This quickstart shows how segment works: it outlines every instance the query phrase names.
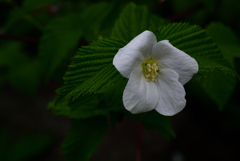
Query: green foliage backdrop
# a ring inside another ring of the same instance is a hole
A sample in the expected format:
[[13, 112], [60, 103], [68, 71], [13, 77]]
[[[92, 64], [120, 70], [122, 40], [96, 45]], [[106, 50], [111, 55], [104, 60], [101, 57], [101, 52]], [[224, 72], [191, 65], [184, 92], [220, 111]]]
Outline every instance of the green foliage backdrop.
[[[220, 111], [228, 113], [230, 118], [226, 117], [226, 122], [232, 125], [240, 119], [239, 104], [237, 97], [239, 93], [240, 68], [239, 64], [240, 54], [239, 28], [240, 24], [233, 18], [240, 16], [237, 6], [239, 2], [231, 0], [231, 4], [227, 0], [195, 1], [186, 0], [182, 1], [173, 0], [164, 2], [152, 0], [148, 2], [142, 1], [131, 2], [116, 0], [112, 2], [106, 1], [72, 1], [48, 0], [38, 1], [24, 0], [20, 1], [6, 0], [1, 0], [0, 4], [4, 4], [11, 9], [0, 6], [0, 15], [6, 14], [0, 24], [0, 88], [6, 84], [16, 91], [29, 97], [39, 95], [42, 86], [49, 85], [53, 82], [57, 82], [55, 98], [47, 104], [47, 108], [51, 110], [54, 115], [61, 115], [70, 119], [72, 124], [71, 128], [61, 146], [64, 156], [70, 161], [88, 161], [91, 157], [110, 127], [114, 128], [125, 116], [143, 123], [145, 127], [157, 130], [165, 139], [170, 140], [177, 136], [172, 128], [170, 117], [163, 116], [154, 111], [133, 115], [124, 108], [122, 101], [122, 95], [128, 80], [121, 75], [112, 64], [113, 58], [117, 52], [136, 36], [146, 30], [152, 31], [156, 36], [158, 41], [169, 40], [171, 44], [193, 57], [199, 63], [199, 71], [185, 87], [190, 101], [195, 99], [203, 103], [206, 110], [214, 110], [215, 114]], [[9, 150], [9, 153], [2, 153], [1, 159], [9, 161], [28, 159], [39, 153], [53, 141], [52, 135], [29, 135], [28, 139], [24, 137], [9, 147], [5, 141], [1, 142], [0, 148], [5, 147]], [[0, 140], [9, 139], [4, 131], [0, 135]], [[194, 109], [195, 105], [186, 104], [189, 109]], [[29, 148], [30, 141], [35, 144], [34, 148]], [[173, 15], [165, 16], [170, 10]], [[214, 21], [210, 21], [209, 14], [213, 17]], [[227, 6], [233, 8], [230, 12]], [[158, 3], [159, 8], [153, 6]], [[11, 156], [10, 152], [16, 154]], [[193, 14], [191, 10], [196, 10]]]

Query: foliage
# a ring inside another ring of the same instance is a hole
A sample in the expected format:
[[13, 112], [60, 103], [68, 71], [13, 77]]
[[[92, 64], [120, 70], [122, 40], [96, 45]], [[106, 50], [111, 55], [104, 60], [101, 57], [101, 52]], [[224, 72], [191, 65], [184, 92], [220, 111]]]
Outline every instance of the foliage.
[[7, 131], [5, 130], [1, 130], [0, 137], [1, 141], [0, 142], [1, 155], [0, 158], [1, 160], [10, 161], [23, 161], [28, 160], [33, 158], [37, 155], [41, 153], [47, 148], [49, 148], [50, 144], [53, 142], [53, 138], [51, 135], [47, 134], [31, 134], [23, 137], [13, 142], [10, 139]]
[[93, 152], [94, 152], [102, 138], [106, 135], [107, 129], [107, 119], [103, 117], [94, 117], [96, 118], [92, 118], [84, 120], [73, 120], [71, 129], [62, 145], [63, 152], [70, 161], [76, 161], [89, 160]]
[[[164, 1], [138, 1], [132, 2], [116, 0], [112, 2], [97, 0], [93, 2], [87, 1], [71, 1], [48, 0], [38, 1], [24, 0], [20, 1], [8, 0], [0, 0], [0, 14], [4, 15], [0, 25], [0, 89], [6, 85], [18, 92], [32, 97], [38, 95], [40, 87], [51, 86], [55, 81], [57, 96], [48, 104], [47, 108], [52, 110], [53, 115], [63, 115], [71, 120], [72, 126], [62, 145], [62, 151], [68, 160], [89, 160], [106, 133], [109, 125], [114, 127], [124, 115], [143, 123], [148, 128], [157, 130], [165, 138], [169, 140], [176, 135], [171, 126], [171, 118], [160, 115], [155, 111], [134, 115], [125, 110], [122, 101], [122, 95], [128, 80], [121, 75], [112, 64], [113, 58], [117, 52], [136, 36], [147, 29], [155, 33], [158, 41], [169, 40], [171, 44], [193, 57], [199, 63], [199, 71], [186, 86], [187, 96], [191, 99], [198, 99], [203, 100], [206, 111], [213, 107], [221, 111], [227, 111], [235, 118], [239, 116], [238, 103], [235, 98], [239, 91], [240, 70], [239, 63], [240, 57], [239, 36], [240, 32], [239, 28], [240, 23], [235, 20], [239, 17], [238, 4], [236, 0], [227, 1], [189, 0], [180, 1], [174, 0]], [[0, 149], [1, 153], [0, 160], [24, 160], [29, 159], [49, 146], [52, 140], [50, 135], [28, 135], [8, 146], [5, 140], [9, 140], [6, 135], [1, 133]], [[209, 21], [212, 17], [220, 22]], [[32, 141], [35, 146], [29, 146]], [[181, 20], [183, 22], [170, 22], [175, 21]], [[11, 39], [2, 41], [2, 38]], [[174, 15], [167, 15], [169, 12]], [[190, 13], [195, 9], [195, 13]]]

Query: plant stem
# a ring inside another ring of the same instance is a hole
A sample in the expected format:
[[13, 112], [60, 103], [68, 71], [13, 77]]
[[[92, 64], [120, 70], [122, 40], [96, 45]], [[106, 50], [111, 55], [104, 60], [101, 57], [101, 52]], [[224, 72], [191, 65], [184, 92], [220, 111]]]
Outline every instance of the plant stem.
[[137, 142], [136, 157], [136, 161], [141, 161], [141, 157], [142, 145], [142, 140], [143, 128], [143, 124], [139, 122], [138, 124], [137, 135]]

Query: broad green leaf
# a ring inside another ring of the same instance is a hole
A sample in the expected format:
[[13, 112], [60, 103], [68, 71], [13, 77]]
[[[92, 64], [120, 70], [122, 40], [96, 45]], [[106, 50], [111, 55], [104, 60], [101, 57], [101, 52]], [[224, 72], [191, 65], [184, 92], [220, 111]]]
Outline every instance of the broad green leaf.
[[[65, 82], [64, 86], [57, 91], [58, 95], [57, 102], [65, 97], [65, 100], [74, 99], [84, 94], [91, 93], [101, 93], [106, 90], [109, 86], [113, 84], [122, 77], [112, 64], [113, 57], [117, 53], [118, 49], [124, 46], [125, 44], [139, 33], [149, 28], [154, 23], [156, 25], [161, 24], [165, 21], [151, 15], [147, 10], [147, 8], [142, 6], [138, 7], [134, 4], [130, 3], [124, 10], [119, 19], [116, 23], [113, 32], [113, 36], [117, 37], [125, 41], [121, 41], [116, 39], [107, 39], [100, 41], [94, 43], [87, 47], [83, 47], [77, 55], [73, 59], [64, 77]], [[125, 24], [130, 25], [132, 28], [122, 28]], [[129, 35], [124, 32], [131, 33]], [[123, 37], [124, 35], [128, 35], [127, 37]], [[133, 14], [131, 16], [128, 14]]]
[[226, 74], [220, 71], [214, 71], [210, 73], [207, 73], [204, 78], [203, 76], [198, 82], [203, 88], [204, 90], [217, 105], [219, 109], [220, 110], [222, 110], [224, 108], [228, 101], [230, 97], [231, 97], [236, 85], [236, 80], [235, 75], [231, 74]]
[[162, 27], [160, 27], [155, 33], [157, 37], [158, 41], [166, 39], [170, 41], [171, 44], [195, 58], [199, 65], [199, 72], [193, 77], [198, 78], [202, 78], [199, 80], [197, 79], [200, 85], [205, 89], [207, 93], [216, 103], [221, 110], [225, 106], [235, 86], [236, 81], [234, 75], [235, 74], [231, 69], [230, 64], [224, 59], [219, 50], [217, 46], [213, 41], [206, 33], [205, 31], [198, 26], [194, 25], [190, 25], [185, 23], [175, 23]]
[[[234, 60], [235, 56], [240, 58], [240, 42], [233, 32], [230, 28], [220, 23], [214, 22], [210, 24], [209, 24], [207, 28], [207, 30], [208, 34], [212, 36], [217, 43], [219, 47], [224, 58], [230, 63], [233, 68], [234, 66]], [[208, 92], [210, 96], [217, 104], [221, 111], [223, 109], [235, 88], [236, 82], [236, 78], [235, 80], [234, 75], [226, 75], [222, 73], [213, 73], [212, 75], [208, 74], [208, 75], [207, 79], [203, 80], [202, 85], [204, 89]]]
[[74, 99], [81, 95], [93, 93], [101, 93], [107, 89], [110, 86], [120, 79], [122, 79], [122, 77], [112, 64], [113, 58], [117, 52], [119, 48], [123, 47], [126, 43], [120, 40], [116, 39], [103, 39], [105, 40], [100, 40], [91, 44], [92, 45], [82, 47], [77, 54], [72, 58], [72, 62], [69, 67], [64, 77], [65, 82], [63, 86], [57, 90], [58, 96], [56, 101], [57, 103], [61, 100], [65, 100]]
[[96, 95], [85, 95], [83, 96], [82, 96], [73, 101], [68, 102], [64, 102], [56, 104], [55, 101], [56, 100], [51, 101], [48, 105], [48, 109], [52, 109], [53, 114], [56, 115], [63, 115], [68, 117], [72, 119], [83, 119], [100, 115], [109, 115], [110, 108], [107, 105], [104, 100], [100, 98]]
[[46, 79], [48, 79], [56, 72], [60, 69], [60, 70], [65, 68], [69, 61], [70, 57], [72, 57], [77, 49], [77, 44], [81, 35], [82, 35], [82, 32], [79, 27], [79, 22], [77, 21], [79, 16], [78, 14], [72, 14], [64, 17], [58, 18], [49, 23], [46, 27], [40, 41], [39, 50], [39, 56], [41, 61], [41, 65], [43, 69], [43, 70], [44, 75], [45, 73]]
[[107, 104], [111, 109], [111, 110], [115, 110], [117, 111], [121, 110], [125, 110], [122, 99], [124, 90], [126, 86], [128, 80], [126, 79], [118, 81], [116, 83], [107, 90], [105, 91], [107, 92], [104, 92], [103, 96], [102, 96], [104, 100], [105, 100]]
[[62, 149], [63, 153], [69, 161], [89, 161], [90, 158], [100, 142], [102, 138], [106, 135], [108, 126], [108, 123], [107, 118], [103, 117], [95, 117], [88, 119], [72, 120], [72, 126], [67, 136], [62, 145]]
[[147, 113], [135, 114], [135, 115], [128, 113], [128, 117], [136, 119], [144, 123], [145, 126], [149, 128], [158, 130], [163, 137], [169, 140], [170, 139], [170, 135], [175, 136], [175, 135], [171, 127], [170, 117], [165, 116], [161, 115], [154, 110], [155, 111], [145, 112]]
[[221, 23], [216, 22], [212, 22], [214, 23], [209, 24], [206, 29], [209, 35], [212, 36], [220, 49], [223, 56], [233, 67], [234, 65], [234, 57], [239, 57], [240, 59], [240, 42], [235, 33], [228, 27]]
[[137, 6], [133, 3], [129, 3], [123, 10], [120, 15], [119, 19], [116, 21], [112, 34], [112, 36], [119, 38], [117, 39], [125, 40], [129, 42], [131, 40], [139, 34], [144, 31], [149, 29], [149, 28], [153, 26], [157, 26], [161, 25], [166, 24], [166, 21], [151, 14], [145, 6]]
[[199, 70], [198, 75], [204, 75], [206, 71], [207, 72], [212, 71], [216, 69], [220, 70], [224, 72], [232, 72], [231, 68], [230, 70], [230, 65], [223, 58], [217, 46], [213, 41], [207, 34], [205, 30], [196, 25], [190, 25], [186, 23], [174, 23], [164, 26], [162, 26], [152, 32], [154, 32], [156, 36], [158, 41], [165, 40], [169, 40], [171, 44], [181, 50], [182, 50], [194, 58], [195, 58], [198, 63], [199, 67]]
[[84, 95], [75, 100], [70, 102], [68, 105], [70, 109], [70, 116], [68, 117], [75, 119], [82, 119], [95, 116], [104, 115], [106, 116], [109, 115], [110, 108], [107, 105], [102, 99], [99, 99], [97, 95]]

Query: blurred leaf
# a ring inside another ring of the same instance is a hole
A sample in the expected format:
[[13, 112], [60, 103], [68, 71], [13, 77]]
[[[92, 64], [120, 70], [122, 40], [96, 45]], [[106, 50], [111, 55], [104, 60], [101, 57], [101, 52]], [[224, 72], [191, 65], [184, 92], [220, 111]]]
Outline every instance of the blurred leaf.
[[39, 55], [41, 62], [41, 67], [43, 68], [43, 72], [45, 75], [46, 79], [48, 79], [59, 69], [65, 68], [69, 61], [70, 57], [72, 57], [74, 54], [77, 48], [77, 44], [81, 35], [82, 35], [82, 32], [79, 27], [79, 22], [77, 21], [79, 16], [78, 14], [72, 14], [64, 17], [58, 18], [49, 23], [46, 27], [40, 41], [39, 48]]
[[[218, 44], [219, 47], [224, 58], [234, 67], [236, 64], [234, 66], [234, 60], [235, 56], [240, 58], [240, 42], [236, 36], [230, 28], [220, 23], [214, 22], [207, 26], [207, 31], [214, 39]], [[216, 74], [209, 75], [207, 76], [207, 80], [203, 80], [202, 85], [206, 91], [208, 91], [209, 94], [212, 99], [216, 102], [220, 109], [221, 111], [231, 96], [236, 84], [236, 80], [234, 75], [226, 75], [219, 73], [214, 73]]]
[[72, 120], [72, 126], [67, 136], [62, 145], [62, 149], [63, 153], [69, 161], [88, 161], [100, 142], [102, 138], [106, 135], [107, 131], [108, 125], [107, 119], [104, 117], [93, 117], [95, 118], [76, 120]]
[[[174, 11], [175, 15], [180, 15], [180, 16], [182, 19], [183, 20], [187, 22], [191, 22], [191, 24], [195, 24], [202, 25], [206, 23], [211, 15], [214, 14], [215, 14], [217, 6], [217, 0], [182, 0], [180, 1], [176, 0], [172, 0], [172, 1], [171, 5]], [[181, 16], [183, 16], [185, 17], [181, 17]], [[189, 14], [186, 14], [187, 13]]]
[[124, 42], [116, 39], [106, 39], [95, 42], [88, 46], [82, 47], [76, 55], [72, 59], [72, 61], [64, 77], [65, 82], [63, 86], [57, 90], [58, 95], [57, 97], [56, 104], [60, 101], [68, 100], [77, 98], [81, 95], [86, 94], [97, 93], [101, 93], [117, 81], [122, 77], [112, 64], [113, 57], [117, 53], [118, 49], [124, 46], [125, 44]]
[[12, 67], [9, 72], [9, 82], [12, 87], [13, 88], [19, 91], [27, 94], [30, 95], [36, 94], [39, 87], [40, 79], [40, 74], [39, 65], [38, 61], [34, 60], [28, 60], [30, 61], [23, 62], [20, 65]]
[[0, 67], [6, 68], [6, 73], [4, 76], [9, 82], [10, 86], [16, 90], [24, 93], [30, 95], [34, 94], [37, 92], [40, 81], [40, 73], [38, 61], [33, 59], [29, 59], [22, 50], [22, 44], [18, 42], [6, 42], [8, 43], [3, 43], [3, 44], [0, 49]]
[[[32, 24], [27, 21], [25, 20], [27, 19], [24, 19], [25, 14], [20, 11], [22, 10], [18, 10], [14, 9], [15, 10], [11, 10], [8, 16], [7, 21], [4, 25], [3, 28], [4, 32], [14, 34], [24, 33], [30, 30], [31, 30]], [[16, 28], [16, 23], [19, 26], [17, 27]], [[21, 21], [24, 20], [23, 22]]]
[[63, 102], [61, 103], [55, 104], [55, 100], [54, 100], [50, 102], [49, 102], [47, 106], [48, 109], [52, 109], [53, 114], [56, 115], [63, 115], [69, 117], [70, 109], [67, 104], [67, 102]]
[[221, 110], [224, 108], [228, 101], [230, 97], [231, 97], [236, 85], [236, 80], [235, 75], [231, 74], [226, 74], [220, 71], [213, 71], [215, 72], [207, 73], [206, 76], [198, 81], [199, 83], [207, 93], [210, 97], [218, 106], [219, 110]]
[[62, 69], [62, 74], [65, 68], [69, 61], [70, 57], [72, 57], [77, 49], [77, 44], [80, 38], [84, 36], [87, 41], [91, 41], [99, 35], [99, 29], [102, 25], [102, 21], [105, 19], [112, 8], [112, 5], [105, 3], [98, 3], [88, 7], [84, 9], [82, 13], [74, 13], [67, 16], [56, 19], [49, 23], [46, 27], [43, 35], [40, 42], [39, 50], [39, 54], [42, 64], [43, 68], [44, 66], [43, 71], [46, 75], [46, 79], [48, 79], [58, 70]]
[[0, 67], [11, 67], [16, 66], [22, 63], [23, 62], [27, 61], [27, 57], [22, 53], [22, 44], [18, 42], [4, 42], [6, 43], [2, 43], [2, 45], [0, 47]]
[[[234, 65], [238, 74], [239, 78], [240, 78], [240, 57], [236, 57], [234, 60], [234, 64], [236, 65]], [[239, 80], [240, 80], [240, 79], [239, 79]]]
[[38, 1], [28, 0], [24, 0], [22, 5], [24, 9], [28, 11], [32, 11], [38, 9], [42, 7], [45, 7], [55, 3], [59, 2], [59, 0], [44, 0]]
[[[217, 0], [184, 0], [180, 1], [176, 0], [172, 0], [172, 4], [171, 2], [172, 7], [176, 13], [178, 12], [182, 12], [190, 8], [191, 7], [198, 5], [201, 5], [202, 4], [204, 9], [201, 9], [207, 13], [207, 11], [213, 11], [216, 6]], [[195, 14], [194, 12], [193, 14]], [[191, 16], [190, 14], [189, 16]]]
[[[108, 22], [109, 27], [111, 27], [113, 25], [114, 19], [116, 17], [111, 17], [114, 15], [110, 15], [110, 13], [117, 14], [115, 13], [117, 10], [114, 11], [113, 9], [114, 9], [112, 4], [104, 2], [100, 2], [85, 8], [81, 14], [81, 19], [82, 23], [81, 25], [83, 29], [83, 35], [87, 42], [92, 42], [92, 41], [100, 36], [103, 36], [101, 31], [100, 30], [101, 27], [105, 25], [104, 23]], [[111, 35], [110, 34], [109, 32], [107, 36]]]
[[139, 121], [144, 123], [145, 126], [149, 128], [158, 130], [163, 137], [169, 140], [171, 135], [175, 137], [175, 135], [171, 127], [170, 117], [165, 116], [161, 115], [157, 112], [154, 110], [155, 111], [145, 112], [147, 113], [135, 114], [134, 115], [129, 113], [128, 114], [130, 118], [133, 118], [139, 120]]
[[[31, 6], [26, 6], [31, 8], [28, 9], [18, 5], [15, 1], [11, 0], [9, 0], [7, 3], [13, 8], [10, 13], [8, 17], [8, 20], [4, 26], [4, 31], [8, 33], [10, 32], [16, 34], [28, 32], [34, 29], [33, 26], [39, 30], [41, 31], [43, 30], [43, 26], [39, 21], [35, 19], [33, 14], [29, 12], [32, 9]], [[36, 3], [34, 4], [38, 5], [38, 3]], [[16, 26], [17, 24], [17, 28]]]
[[236, 20], [240, 15], [239, 9], [240, 3], [240, 1], [239, 0], [221, 0], [218, 8], [219, 9], [217, 13], [218, 15], [221, 19], [223, 21], [227, 23], [234, 22], [234, 25], [237, 20]]
[[27, 160], [43, 152], [48, 147], [49, 147], [53, 140], [53, 137], [49, 135], [43, 134], [36, 134], [34, 135], [29, 135], [22, 138], [15, 143], [9, 151], [9, 161], [22, 161]]
[[233, 61], [234, 57], [239, 57], [240, 59], [240, 42], [235, 33], [228, 27], [221, 23], [215, 22], [213, 22], [209, 24], [206, 29], [209, 35], [211, 35], [217, 43], [219, 48], [220, 48], [221, 52], [222, 53], [224, 58], [234, 67], [234, 63]]
[[[204, 79], [201, 83], [204, 89], [217, 104], [220, 110], [222, 110], [231, 96], [233, 91], [234, 91], [236, 83], [236, 80], [235, 75], [226, 75], [218, 72], [218, 73], [209, 74], [206, 79]], [[230, 28], [220, 23], [214, 22], [210, 24], [209, 24], [207, 28], [207, 31], [209, 35], [213, 36], [214, 40], [217, 42], [223, 56], [232, 66], [233, 67], [235, 66], [234, 62], [234, 58], [236, 57], [240, 58], [240, 42], [233, 32]]]
[[112, 34], [112, 36], [117, 37], [117, 38], [122, 40], [129, 41], [145, 30], [147, 30], [154, 25], [158, 27], [158, 26], [163, 25], [167, 23], [164, 19], [159, 18], [151, 14], [145, 6], [137, 6], [133, 3], [129, 3], [123, 10], [120, 15], [119, 19], [116, 21]]

